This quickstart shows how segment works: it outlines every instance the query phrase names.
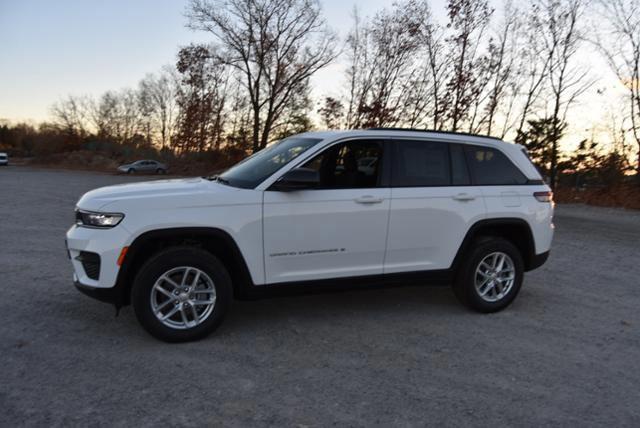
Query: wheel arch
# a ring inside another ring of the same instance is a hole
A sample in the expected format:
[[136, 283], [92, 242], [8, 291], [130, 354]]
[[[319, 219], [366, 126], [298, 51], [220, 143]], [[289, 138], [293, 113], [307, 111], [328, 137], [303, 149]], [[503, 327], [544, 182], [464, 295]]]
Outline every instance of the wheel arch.
[[493, 218], [480, 220], [472, 225], [467, 232], [457, 253], [452, 264], [452, 268], [456, 271], [464, 258], [471, 248], [474, 241], [483, 237], [500, 237], [508, 240], [514, 244], [521, 253], [525, 266], [525, 272], [536, 267], [536, 262], [535, 243], [533, 233], [530, 226], [524, 219], [518, 218]]
[[201, 227], [180, 227], [176, 228], [158, 229], [145, 232], [135, 238], [128, 248], [117, 277], [115, 303], [117, 307], [129, 305], [131, 289], [134, 278], [141, 266], [154, 254], [166, 248], [179, 245], [188, 245], [201, 248], [216, 256], [225, 266], [231, 276], [235, 297], [243, 297], [253, 285], [249, 270], [245, 260], [236, 242], [229, 233], [219, 228]]

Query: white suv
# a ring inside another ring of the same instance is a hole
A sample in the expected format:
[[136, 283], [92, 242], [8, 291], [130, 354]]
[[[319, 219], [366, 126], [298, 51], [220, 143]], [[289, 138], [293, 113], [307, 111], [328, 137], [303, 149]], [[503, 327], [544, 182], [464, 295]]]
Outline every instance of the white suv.
[[482, 312], [498, 311], [513, 302], [521, 286], [524, 272], [542, 265], [548, 257], [554, 228], [552, 194], [521, 146], [486, 137], [453, 133], [387, 129], [305, 133], [277, 142], [215, 177], [169, 180], [104, 187], [87, 193], [77, 203], [76, 220], [66, 237], [76, 285], [84, 293], [115, 304], [117, 308], [132, 303], [138, 320], [149, 333], [165, 341], [186, 341], [204, 337], [219, 326], [234, 297], [244, 299], [282, 293], [341, 287], [361, 287], [372, 284], [452, 283], [455, 294], [465, 305]]

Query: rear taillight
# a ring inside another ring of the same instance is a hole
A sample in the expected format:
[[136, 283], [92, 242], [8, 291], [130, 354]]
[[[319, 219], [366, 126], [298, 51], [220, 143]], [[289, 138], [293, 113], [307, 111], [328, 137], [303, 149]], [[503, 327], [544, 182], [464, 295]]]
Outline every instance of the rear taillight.
[[534, 192], [533, 196], [540, 202], [552, 202], [553, 200], [553, 192], [551, 191], [543, 191], [539, 192]]

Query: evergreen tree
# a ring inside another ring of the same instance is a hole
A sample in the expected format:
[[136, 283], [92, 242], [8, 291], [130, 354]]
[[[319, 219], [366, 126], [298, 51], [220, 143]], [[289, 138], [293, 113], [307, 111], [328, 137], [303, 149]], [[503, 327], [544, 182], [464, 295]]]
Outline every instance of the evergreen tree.
[[552, 166], [558, 163], [558, 152], [554, 147], [554, 141], [559, 141], [562, 137], [567, 126], [566, 122], [556, 126], [554, 117], [548, 117], [540, 119], [528, 121], [528, 129], [525, 131], [519, 131], [515, 141], [519, 144], [525, 146], [531, 159], [547, 178], [551, 178]]

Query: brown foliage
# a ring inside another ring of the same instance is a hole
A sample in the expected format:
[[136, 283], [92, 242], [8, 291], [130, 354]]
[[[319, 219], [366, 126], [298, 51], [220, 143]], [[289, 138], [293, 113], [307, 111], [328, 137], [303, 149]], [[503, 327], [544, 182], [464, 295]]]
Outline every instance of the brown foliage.
[[640, 210], [640, 187], [628, 184], [623, 184], [610, 187], [598, 187], [577, 189], [573, 187], [558, 187], [554, 193], [554, 199], [560, 203], [583, 203], [591, 205], [607, 207], [617, 207]]
[[35, 157], [30, 163], [31, 165], [44, 166], [50, 166], [61, 167], [66, 169], [83, 170], [87, 170], [113, 172], [119, 164], [116, 160], [95, 152], [87, 150], [79, 150], [63, 153], [57, 153]]

